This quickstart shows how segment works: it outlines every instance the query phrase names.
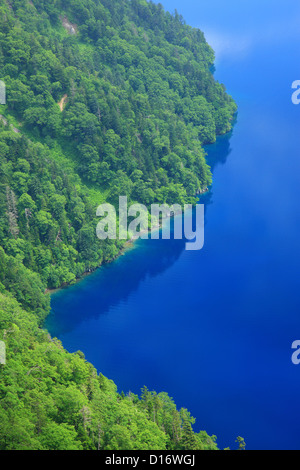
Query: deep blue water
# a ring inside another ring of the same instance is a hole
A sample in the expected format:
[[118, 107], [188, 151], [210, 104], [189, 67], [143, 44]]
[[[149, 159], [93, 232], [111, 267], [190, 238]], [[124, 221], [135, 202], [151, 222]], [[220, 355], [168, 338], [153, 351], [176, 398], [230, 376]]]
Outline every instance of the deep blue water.
[[82, 350], [99, 371], [115, 381], [120, 391], [138, 393], [144, 385], [153, 390], [169, 392], [179, 407], [186, 406], [196, 419], [195, 429], [217, 435], [219, 446], [235, 448], [235, 438], [240, 435], [245, 438], [248, 449], [300, 449], [300, 367], [291, 363], [291, 343], [300, 337], [300, 210], [300, 176], [299, 139], [300, 107], [291, 103], [291, 83], [300, 77], [298, 44], [300, 37], [300, 5], [293, 0], [228, 1], [214, 0], [163, 0], [164, 6], [172, 12], [176, 7], [189, 24], [201, 28], [216, 51], [216, 78], [224, 83], [239, 105], [238, 119], [232, 134], [218, 139], [217, 143], [207, 148], [209, 160], [213, 167], [214, 179], [212, 191], [201, 200], [205, 203], [205, 248], [198, 252], [185, 251], [184, 241], [138, 241], [133, 248], [111, 265], [102, 268], [75, 286], [57, 293], [52, 298], [52, 313], [46, 324], [52, 335], [60, 338], [68, 351]]

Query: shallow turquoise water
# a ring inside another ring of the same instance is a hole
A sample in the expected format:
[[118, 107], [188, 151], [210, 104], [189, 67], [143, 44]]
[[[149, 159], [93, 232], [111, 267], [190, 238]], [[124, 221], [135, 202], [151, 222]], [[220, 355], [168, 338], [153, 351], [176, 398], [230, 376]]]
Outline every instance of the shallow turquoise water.
[[213, 167], [214, 181], [211, 192], [201, 199], [205, 206], [205, 248], [197, 253], [184, 250], [184, 241], [138, 241], [133, 249], [114, 263], [99, 270], [75, 286], [52, 295], [52, 311], [45, 326], [71, 351], [82, 350], [97, 369], [117, 383], [119, 390], [138, 392], [144, 385], [157, 391], [167, 391], [179, 406], [187, 407], [196, 419], [196, 428], [217, 435], [220, 447], [233, 446], [237, 435], [244, 436], [248, 449], [300, 449], [300, 368], [291, 363], [291, 343], [300, 337], [299, 250], [300, 217], [299, 207], [300, 185], [299, 133], [300, 107], [291, 103], [291, 82], [300, 78], [298, 45], [300, 37], [300, 7], [293, 1], [272, 0], [245, 2], [212, 0], [204, 2], [165, 0], [163, 4], [170, 10], [177, 8], [190, 24], [201, 27], [216, 50], [216, 77], [225, 84], [239, 105], [238, 119], [232, 134], [218, 139], [217, 143], [207, 148], [209, 160]]

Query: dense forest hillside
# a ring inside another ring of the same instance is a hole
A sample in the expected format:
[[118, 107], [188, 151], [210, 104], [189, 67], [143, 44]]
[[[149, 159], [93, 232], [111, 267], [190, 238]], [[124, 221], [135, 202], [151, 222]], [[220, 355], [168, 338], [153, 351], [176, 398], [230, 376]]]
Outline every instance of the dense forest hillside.
[[166, 393], [149, 392], [145, 387], [141, 396], [119, 394], [115, 385], [86, 362], [82, 353], [70, 354], [41, 328], [51, 306], [47, 290], [72, 283], [84, 274], [115, 258], [123, 247], [122, 241], [99, 241], [96, 236], [96, 207], [103, 202], [117, 203], [119, 195], [127, 195], [129, 200], [149, 205], [153, 203], [196, 203], [195, 195], [211, 184], [212, 178], [203, 147], [231, 129], [236, 105], [223, 86], [214, 80], [212, 73], [214, 55], [202, 32], [187, 26], [180, 15], [166, 13], [162, 6], [143, 0], [0, 0], [0, 78], [6, 85], [6, 105], [0, 105], [0, 338], [6, 343], [8, 362], [0, 367], [0, 449], [216, 449], [215, 439], [205, 433], [195, 434], [192, 429], [193, 420], [187, 410], [178, 410]]

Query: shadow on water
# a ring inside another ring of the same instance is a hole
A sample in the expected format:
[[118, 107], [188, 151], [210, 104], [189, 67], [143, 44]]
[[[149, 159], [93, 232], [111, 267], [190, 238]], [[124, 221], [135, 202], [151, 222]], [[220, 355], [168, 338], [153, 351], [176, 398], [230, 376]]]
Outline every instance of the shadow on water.
[[214, 173], [215, 168], [220, 165], [224, 165], [226, 162], [231, 152], [230, 140], [233, 134], [233, 129], [229, 133], [218, 137], [215, 143], [205, 146], [204, 148], [207, 154], [206, 160], [211, 169], [212, 173]]
[[185, 240], [149, 240], [137, 240], [133, 247], [126, 250], [125, 254], [111, 264], [103, 266], [91, 275], [85, 278], [77, 284], [61, 290], [52, 295], [52, 313], [48, 318], [45, 325], [52, 335], [59, 336], [71, 331], [78, 326], [81, 322], [96, 318], [100, 315], [106, 314], [111, 308], [127, 300], [130, 295], [134, 293], [145, 279], [158, 276], [164, 272], [178, 260], [185, 247]]
[[[133, 248], [128, 249], [125, 254], [111, 264], [101, 267], [91, 275], [86, 277], [77, 284], [52, 294], [52, 312], [46, 320], [45, 327], [52, 335], [57, 337], [70, 332], [76, 328], [84, 321], [95, 319], [100, 315], [108, 313], [111, 308], [127, 300], [130, 295], [134, 293], [146, 278], [153, 278], [160, 275], [169, 269], [179, 258], [185, 249], [186, 240], [174, 240], [171, 235], [171, 240], [139, 240], [135, 242]], [[230, 152], [230, 134], [218, 138], [216, 143], [207, 147], [208, 162], [213, 170], [218, 164], [224, 164]], [[206, 206], [205, 208], [212, 203], [212, 189], [200, 197], [200, 202]], [[171, 222], [171, 234], [173, 234], [174, 222]]]
[[[228, 133], [222, 136], [219, 136], [214, 144], [206, 145], [204, 148], [207, 155], [206, 160], [211, 169], [211, 172], [214, 174], [215, 169], [220, 165], [224, 165], [232, 151], [231, 147], [230, 140], [233, 134], [234, 128]], [[205, 205], [205, 221], [206, 223], [207, 211], [207, 207], [213, 203], [213, 185], [206, 194], [201, 195], [199, 199], [200, 203]], [[234, 126], [237, 122], [235, 118]]]

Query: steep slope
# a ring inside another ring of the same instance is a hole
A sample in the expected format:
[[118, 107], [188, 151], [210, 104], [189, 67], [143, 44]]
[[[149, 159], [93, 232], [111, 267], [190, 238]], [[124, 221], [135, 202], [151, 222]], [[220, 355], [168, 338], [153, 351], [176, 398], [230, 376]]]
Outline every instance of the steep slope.
[[0, 339], [7, 343], [8, 359], [6, 366], [0, 366], [1, 379], [0, 394], [1, 411], [0, 428], [0, 449], [35, 448], [39, 449], [88, 448], [124, 449], [129, 448], [216, 448], [215, 442], [204, 433], [197, 435], [192, 432], [193, 420], [185, 409], [178, 412], [167, 394], [155, 394], [144, 390], [142, 399], [132, 395], [126, 397], [117, 393], [115, 385], [97, 373], [81, 354], [71, 355], [39, 328], [51, 308], [46, 289], [72, 283], [83, 274], [115, 258], [124, 245], [119, 241], [99, 241], [96, 236], [96, 206], [105, 201], [115, 203], [120, 195], [147, 205], [155, 202], [194, 203], [196, 194], [211, 184], [211, 172], [205, 161], [203, 145], [215, 141], [217, 135], [230, 131], [236, 106], [221, 84], [215, 81], [211, 72], [214, 56], [202, 32], [186, 25], [180, 15], [165, 13], [162, 6], [140, 0], [1, 1], [0, 6], [0, 78], [6, 85], [7, 105], [0, 106]]

